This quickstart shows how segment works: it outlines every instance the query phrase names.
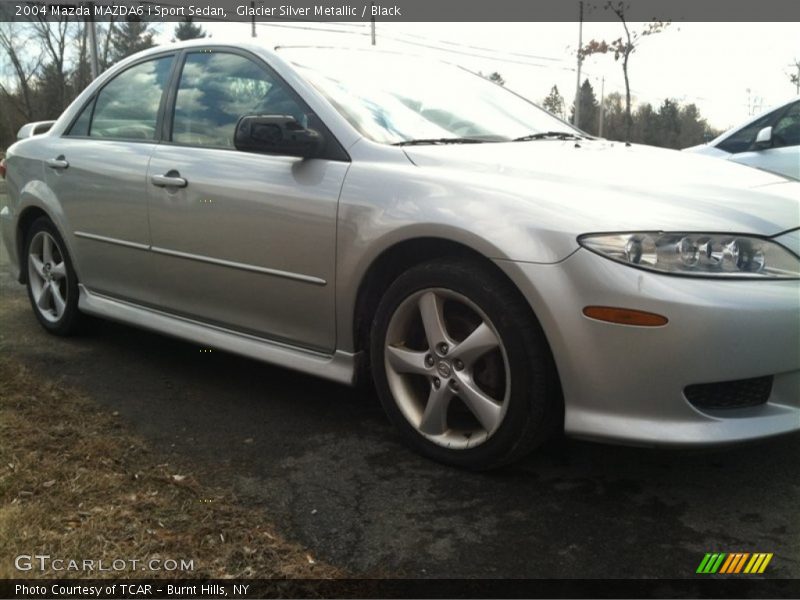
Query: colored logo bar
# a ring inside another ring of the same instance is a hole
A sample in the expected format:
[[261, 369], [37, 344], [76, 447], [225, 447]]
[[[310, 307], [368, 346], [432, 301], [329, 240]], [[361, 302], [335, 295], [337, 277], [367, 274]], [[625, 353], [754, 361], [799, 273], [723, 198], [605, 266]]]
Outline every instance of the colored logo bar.
[[763, 574], [767, 566], [773, 557], [774, 553], [706, 553], [696, 571], [699, 574]]

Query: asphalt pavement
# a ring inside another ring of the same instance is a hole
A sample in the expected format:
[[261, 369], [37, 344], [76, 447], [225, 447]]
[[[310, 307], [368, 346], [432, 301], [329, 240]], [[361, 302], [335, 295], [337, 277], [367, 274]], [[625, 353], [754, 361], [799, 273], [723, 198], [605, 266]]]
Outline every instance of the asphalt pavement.
[[775, 554], [765, 576], [800, 578], [800, 435], [714, 451], [676, 451], [630, 448], [567, 440], [551, 445], [520, 463], [489, 474], [463, 472], [422, 459], [401, 444], [373, 395], [221, 352], [202, 353], [198, 346], [114, 323], [94, 321], [83, 336], [66, 339], [46, 335], [35, 320], [23, 288], [10, 278], [6, 253], [0, 257], [0, 353], [15, 357], [43, 376], [59, 379], [89, 394], [100, 410], [117, 412], [130, 429], [147, 439], [156, 449], [194, 465], [201, 476], [234, 490], [243, 503], [266, 510], [283, 535], [308, 547], [315, 556], [359, 575], [395, 575], [414, 577], [692, 578], [705, 552], [770, 552]]

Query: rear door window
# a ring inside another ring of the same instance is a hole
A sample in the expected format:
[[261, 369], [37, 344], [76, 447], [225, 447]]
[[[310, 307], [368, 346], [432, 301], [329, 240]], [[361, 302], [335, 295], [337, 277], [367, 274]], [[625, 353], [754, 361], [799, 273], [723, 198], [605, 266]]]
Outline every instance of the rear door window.
[[155, 140], [159, 110], [174, 58], [170, 56], [158, 58], [137, 64], [119, 74], [101, 89], [94, 101], [87, 105], [70, 130], [70, 135], [87, 136], [94, 138], [141, 140]]

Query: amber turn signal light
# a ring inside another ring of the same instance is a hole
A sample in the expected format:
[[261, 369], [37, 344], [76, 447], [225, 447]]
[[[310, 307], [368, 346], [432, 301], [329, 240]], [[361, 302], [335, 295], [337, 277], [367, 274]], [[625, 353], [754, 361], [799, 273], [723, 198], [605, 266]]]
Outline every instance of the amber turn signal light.
[[583, 309], [583, 314], [590, 318], [602, 321], [618, 324], [635, 326], [656, 327], [668, 324], [668, 319], [664, 316], [652, 313], [630, 309], [599, 306], [588, 306]]

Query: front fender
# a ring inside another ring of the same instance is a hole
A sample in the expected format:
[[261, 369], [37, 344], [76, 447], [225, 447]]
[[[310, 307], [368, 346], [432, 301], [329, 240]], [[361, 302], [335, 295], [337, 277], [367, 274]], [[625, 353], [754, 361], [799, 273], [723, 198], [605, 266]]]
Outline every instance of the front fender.
[[470, 249], [491, 260], [512, 260], [547, 264], [559, 262], [576, 250], [577, 243], [574, 237], [569, 238], [562, 233], [537, 227], [530, 208], [511, 192], [469, 184], [445, 177], [439, 172], [437, 177], [408, 163], [355, 162], [348, 173], [341, 194], [337, 228], [337, 335], [339, 349], [353, 350], [353, 314], [361, 283], [373, 262], [389, 249], [404, 241], [423, 238], [452, 242]]

